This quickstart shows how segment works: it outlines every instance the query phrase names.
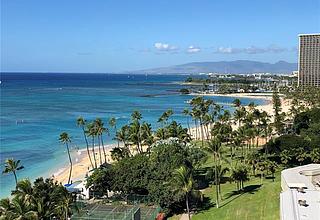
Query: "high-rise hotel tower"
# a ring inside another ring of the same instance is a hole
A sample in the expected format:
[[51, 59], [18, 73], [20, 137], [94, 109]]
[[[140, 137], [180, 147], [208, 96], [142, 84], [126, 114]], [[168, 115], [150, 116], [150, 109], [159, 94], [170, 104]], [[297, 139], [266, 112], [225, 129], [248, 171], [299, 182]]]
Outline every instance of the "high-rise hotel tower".
[[299, 86], [313, 86], [320, 87], [320, 34], [303, 34], [299, 35], [299, 67], [298, 82]]

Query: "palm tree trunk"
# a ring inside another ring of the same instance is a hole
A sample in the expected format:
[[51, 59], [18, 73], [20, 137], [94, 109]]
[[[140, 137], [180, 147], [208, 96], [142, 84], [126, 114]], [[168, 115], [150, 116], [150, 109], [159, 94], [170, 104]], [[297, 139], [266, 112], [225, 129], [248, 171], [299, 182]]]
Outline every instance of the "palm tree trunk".
[[101, 148], [101, 144], [100, 135], [97, 136], [98, 140], [98, 149], [99, 153], [100, 165], [102, 164], [102, 159]]
[[186, 206], [188, 215], [188, 219], [190, 220], [191, 219], [189, 207], [188, 194], [186, 194]]
[[106, 153], [104, 144], [102, 135], [100, 136], [101, 140], [102, 146], [104, 157], [104, 162], [107, 163], [106, 157]]
[[197, 123], [196, 119], [194, 120], [195, 124], [195, 137], [196, 141], [198, 138], [197, 134], [198, 132]]
[[189, 121], [189, 117], [187, 115], [187, 122], [188, 130], [188, 134], [189, 132], [191, 136], [191, 133]]
[[70, 164], [70, 168], [68, 180], [68, 185], [70, 182], [70, 181], [72, 173], [72, 162], [69, 149], [68, 143], [66, 143], [67, 150]]
[[17, 187], [17, 176], [15, 171], [13, 171], [14, 176], [16, 184]]
[[218, 179], [218, 186], [219, 194], [221, 201], [223, 200], [222, 196], [221, 185], [220, 180], [220, 176]]
[[94, 167], [91, 156], [89, 150], [89, 146], [87, 138], [85, 132], [83, 125], [82, 128], [85, 140], [86, 144], [87, 153], [92, 167], [93, 169]]
[[92, 137], [92, 150], [95, 164], [95, 168], [97, 168], [97, 165], [95, 152], [94, 146], [95, 148], [94, 143], [94, 137]]
[[200, 119], [200, 128], [201, 140], [202, 148], [204, 145], [204, 135], [202, 122], [202, 118], [200, 117], [199, 121]]
[[216, 196], [216, 207], [219, 208], [219, 191], [218, 186], [218, 182], [217, 178], [218, 180], [217, 171], [217, 163], [216, 156], [214, 156], [215, 168], [215, 180]]
[[208, 124], [206, 124], [204, 128], [206, 135], [206, 140], [209, 140], [209, 131]]

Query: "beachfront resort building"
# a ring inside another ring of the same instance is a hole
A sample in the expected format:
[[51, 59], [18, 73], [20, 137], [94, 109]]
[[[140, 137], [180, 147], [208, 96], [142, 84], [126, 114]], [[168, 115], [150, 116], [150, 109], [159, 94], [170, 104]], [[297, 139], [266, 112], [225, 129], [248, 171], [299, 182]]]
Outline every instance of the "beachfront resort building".
[[281, 185], [282, 191], [280, 195], [280, 220], [320, 220], [320, 164], [310, 164], [306, 165], [297, 167], [284, 170], [281, 173]]
[[299, 64], [298, 85], [301, 86], [313, 86], [320, 87], [320, 34], [303, 34], [299, 35]]

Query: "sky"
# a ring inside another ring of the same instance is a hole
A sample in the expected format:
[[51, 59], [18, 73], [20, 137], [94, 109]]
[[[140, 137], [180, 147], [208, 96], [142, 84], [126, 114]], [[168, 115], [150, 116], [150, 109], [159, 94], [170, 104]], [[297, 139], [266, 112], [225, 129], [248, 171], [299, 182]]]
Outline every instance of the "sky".
[[73, 0], [1, 0], [1, 63], [0, 70], [4, 72], [118, 72], [167, 66], [192, 62], [211, 61], [252, 60], [272, 63], [282, 60], [289, 62], [297, 62], [298, 33], [320, 33], [320, 0], [195, 0], [191, 1], [185, 0]]

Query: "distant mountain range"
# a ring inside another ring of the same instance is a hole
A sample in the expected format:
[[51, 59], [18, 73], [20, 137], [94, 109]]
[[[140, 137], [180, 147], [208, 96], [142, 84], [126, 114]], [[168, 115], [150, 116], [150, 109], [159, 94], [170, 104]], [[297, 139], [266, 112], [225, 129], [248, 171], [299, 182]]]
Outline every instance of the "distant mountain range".
[[262, 62], [245, 60], [239, 60], [235, 61], [230, 61], [208, 62], [195, 62], [172, 66], [140, 70], [138, 71], [130, 71], [130, 73], [134, 73], [139, 74], [137, 73], [150, 74], [186, 74], [209, 73], [213, 72], [218, 73], [234, 73], [232, 74], [241, 73], [257, 73], [262, 72], [275, 73], [289, 73], [293, 71], [297, 70], [297, 63], [289, 63], [284, 61], [280, 61], [273, 64], [271, 63]]

